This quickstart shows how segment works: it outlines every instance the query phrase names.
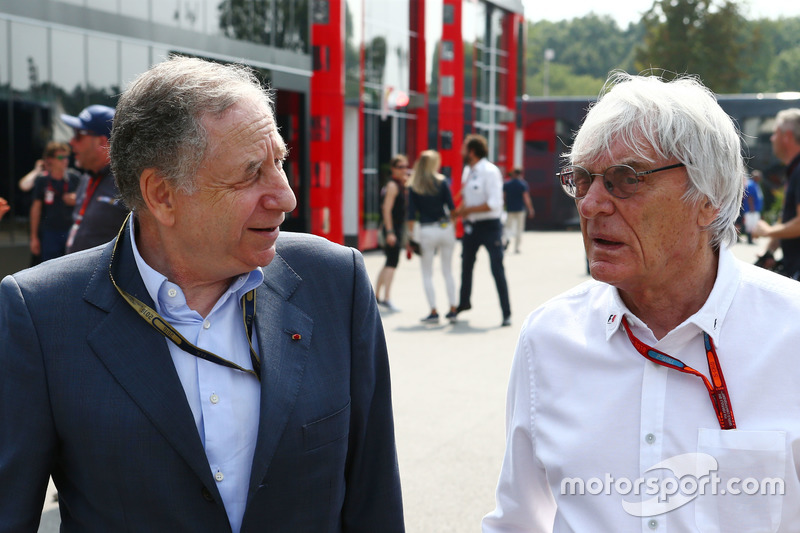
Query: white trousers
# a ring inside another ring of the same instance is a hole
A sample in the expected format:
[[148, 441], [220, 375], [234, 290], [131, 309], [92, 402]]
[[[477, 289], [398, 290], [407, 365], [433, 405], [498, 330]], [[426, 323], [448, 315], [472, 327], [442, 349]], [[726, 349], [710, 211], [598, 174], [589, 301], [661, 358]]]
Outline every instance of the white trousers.
[[514, 251], [519, 253], [521, 240], [525, 227], [525, 221], [527, 212], [523, 210], [524, 211], [512, 212], [508, 212], [505, 227], [505, 233], [506, 241], [510, 243], [513, 237], [514, 241]]
[[419, 238], [421, 253], [421, 269], [423, 285], [430, 308], [436, 310], [436, 301], [433, 283], [433, 261], [437, 250], [440, 256], [442, 274], [444, 278], [450, 307], [457, 306], [455, 283], [452, 272], [452, 257], [456, 242], [455, 232], [453, 223], [448, 223], [444, 228], [440, 224], [420, 225]]

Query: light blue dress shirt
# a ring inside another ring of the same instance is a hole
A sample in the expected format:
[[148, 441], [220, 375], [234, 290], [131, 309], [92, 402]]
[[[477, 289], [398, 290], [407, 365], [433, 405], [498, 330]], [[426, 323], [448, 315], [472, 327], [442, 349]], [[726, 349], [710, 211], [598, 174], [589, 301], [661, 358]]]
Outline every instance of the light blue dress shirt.
[[[184, 390], [213, 475], [226, 510], [233, 533], [239, 533], [246, 505], [249, 482], [258, 429], [260, 407], [260, 383], [253, 375], [203, 360], [182, 350], [165, 338], [171, 356]], [[188, 340], [196, 346], [229, 360], [247, 369], [253, 369], [242, 316], [241, 299], [244, 294], [260, 285], [265, 277], [260, 268], [239, 276], [216, 303], [206, 318], [188, 307], [182, 289], [146, 264], [138, 250], [131, 223], [131, 240], [138, 269], [158, 313]], [[258, 353], [257, 338], [254, 334], [252, 341], [254, 350]]]

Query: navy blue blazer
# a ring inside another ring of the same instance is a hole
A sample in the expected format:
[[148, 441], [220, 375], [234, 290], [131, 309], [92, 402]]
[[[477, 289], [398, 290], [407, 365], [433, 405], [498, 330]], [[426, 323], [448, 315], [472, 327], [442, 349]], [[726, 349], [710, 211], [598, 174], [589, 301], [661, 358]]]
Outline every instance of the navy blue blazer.
[[[164, 339], [123, 300], [110, 282], [108, 270], [113, 243], [76, 253], [6, 277], [0, 288], [0, 532], [36, 532], [50, 474], [58, 487], [63, 532], [226, 532], [230, 527], [183, 390]], [[387, 350], [376, 302], [360, 252], [311, 235], [282, 233], [274, 260], [264, 269], [265, 281], [257, 290], [256, 329], [262, 364], [260, 423], [242, 532], [401, 532], [404, 528], [394, 435]], [[115, 257], [115, 280], [145, 303], [153, 305], [135, 266], [127, 229]]]

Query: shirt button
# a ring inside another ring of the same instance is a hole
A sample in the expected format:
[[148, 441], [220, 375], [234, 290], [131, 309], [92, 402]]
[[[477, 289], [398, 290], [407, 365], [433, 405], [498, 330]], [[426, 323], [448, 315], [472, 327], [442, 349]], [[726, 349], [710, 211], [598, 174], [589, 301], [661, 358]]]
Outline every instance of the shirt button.
[[205, 329], [209, 329], [211, 326], [211, 325], [210, 321], [206, 320], [205, 320], [203, 324], [203, 328]]
[[219, 401], [220, 400], [218, 395], [214, 393], [212, 393], [212, 394], [210, 397], [210, 402], [213, 404], [217, 404]]
[[645, 440], [648, 444], [652, 444], [655, 442], [656, 438], [654, 434], [650, 433], [645, 436]]
[[177, 294], [177, 290], [173, 288], [168, 290], [168, 295], [171, 297], [175, 297]]
[[654, 519], [652, 519], [648, 521], [648, 527], [652, 530], [654, 530], [658, 528], [658, 521]]
[[[219, 471], [218, 470], [214, 477], [217, 482], [219, 482], [223, 481], [224, 477], [224, 475]], [[652, 520], [651, 522], [653, 522]]]

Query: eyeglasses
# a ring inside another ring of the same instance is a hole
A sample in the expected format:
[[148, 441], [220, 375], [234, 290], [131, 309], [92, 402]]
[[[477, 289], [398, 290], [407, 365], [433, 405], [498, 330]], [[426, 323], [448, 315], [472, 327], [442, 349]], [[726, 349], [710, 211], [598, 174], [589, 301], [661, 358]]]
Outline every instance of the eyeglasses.
[[630, 166], [621, 164], [608, 167], [603, 173], [591, 173], [584, 168], [576, 165], [568, 166], [562, 169], [557, 175], [564, 191], [572, 198], [581, 199], [587, 195], [594, 176], [602, 176], [604, 186], [609, 193], [618, 198], [623, 199], [631, 197], [636, 191], [640, 182], [644, 181], [642, 177], [658, 172], [686, 166], [684, 163], [678, 163], [650, 170], [638, 172]]
[[401, 169], [406, 169], [409, 167], [406, 165], [395, 165], [394, 168]]
[[69, 158], [69, 156], [67, 155], [52, 155], [47, 157], [59, 160], [65, 160]]

